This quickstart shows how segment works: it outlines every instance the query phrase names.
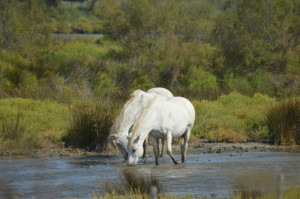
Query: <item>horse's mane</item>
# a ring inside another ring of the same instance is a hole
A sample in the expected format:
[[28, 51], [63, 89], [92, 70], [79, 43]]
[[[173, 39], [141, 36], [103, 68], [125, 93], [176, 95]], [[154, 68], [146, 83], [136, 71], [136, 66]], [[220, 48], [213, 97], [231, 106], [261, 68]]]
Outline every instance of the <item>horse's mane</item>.
[[132, 134], [128, 143], [127, 148], [130, 148], [133, 142], [133, 141], [136, 137], [137, 132], [140, 126], [143, 121], [145, 116], [148, 112], [154, 103], [156, 101], [157, 97], [154, 97], [147, 105], [144, 110], [140, 117], [137, 120], [134, 124]]
[[119, 132], [121, 128], [121, 123], [122, 125], [125, 115], [125, 111], [126, 109], [137, 96], [139, 96], [140, 93], [144, 91], [141, 90], [139, 89], [135, 91], [132, 94], [130, 99], [126, 102], [117, 118], [116, 119], [113, 125], [110, 130], [110, 134], [115, 134]]

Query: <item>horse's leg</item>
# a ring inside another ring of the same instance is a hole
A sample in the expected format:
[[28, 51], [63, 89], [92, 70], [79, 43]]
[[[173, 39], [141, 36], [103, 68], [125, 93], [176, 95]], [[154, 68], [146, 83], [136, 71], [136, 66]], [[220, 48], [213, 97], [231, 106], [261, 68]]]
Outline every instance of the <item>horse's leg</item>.
[[165, 141], [162, 137], [161, 140], [161, 147], [162, 145], [160, 156], [161, 158], [163, 155], [164, 145]]
[[155, 161], [156, 165], [159, 165], [158, 158], [159, 158], [159, 154], [158, 143], [157, 139], [156, 139], [152, 137], [151, 137], [153, 148], [154, 155], [155, 157]]
[[171, 143], [172, 145], [172, 136], [170, 131], [169, 133], [168, 131], [166, 140], [167, 148], [167, 153], [170, 157], [172, 160], [174, 164], [178, 164], [178, 162], [173, 155], [172, 152]]
[[159, 149], [160, 138], [157, 138], [157, 142], [158, 146], [157, 148], [158, 150], [158, 154], [160, 154], [160, 147]]
[[186, 130], [186, 131], [183, 136], [184, 141], [182, 145], [181, 146], [181, 150], [182, 160], [183, 164], [186, 160], [186, 155], [188, 144], [188, 142], [190, 135], [191, 128], [189, 126]]
[[143, 143], [143, 156], [142, 157], [144, 161], [144, 164], [147, 160], [147, 154], [146, 156], [147, 151], [146, 153], [147, 147], [147, 139], [145, 139], [145, 141]]

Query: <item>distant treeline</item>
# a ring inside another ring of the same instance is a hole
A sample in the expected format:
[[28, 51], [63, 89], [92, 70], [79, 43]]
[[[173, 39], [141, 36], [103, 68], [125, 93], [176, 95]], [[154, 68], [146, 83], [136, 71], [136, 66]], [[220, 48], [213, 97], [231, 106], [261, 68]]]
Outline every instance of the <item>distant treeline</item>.
[[[0, 97], [20, 97], [40, 99], [50, 99], [63, 102], [82, 97], [95, 98], [124, 99], [136, 88], [146, 89], [156, 86], [166, 87], [177, 95], [181, 95], [194, 99], [215, 99], [219, 96], [234, 91], [250, 96], [260, 93], [279, 98], [300, 95], [300, 2], [296, 0], [174, 0], [133, 0], [129, 1], [117, 0], [96, 0], [80, 1], [74, 6], [68, 6], [60, 0], [1, 0], [0, 5]], [[55, 40], [54, 33], [101, 33], [104, 37]]]

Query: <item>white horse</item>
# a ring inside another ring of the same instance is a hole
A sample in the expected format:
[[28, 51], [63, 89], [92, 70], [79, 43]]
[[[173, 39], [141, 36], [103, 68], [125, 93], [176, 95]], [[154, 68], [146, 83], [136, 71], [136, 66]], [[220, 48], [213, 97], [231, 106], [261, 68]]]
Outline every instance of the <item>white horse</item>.
[[[155, 96], [159, 100], [164, 101], [168, 99], [173, 98], [173, 94], [168, 90], [164, 88], [158, 88], [153, 88], [145, 92], [141, 90], [137, 90], [133, 92], [129, 101], [127, 101], [122, 110], [115, 121], [110, 131], [110, 137], [116, 145], [121, 153], [124, 159], [127, 160], [128, 155], [127, 150], [127, 145], [132, 133], [132, 126], [141, 115], [148, 104]], [[146, 156], [146, 141], [144, 144], [144, 159]]]
[[158, 155], [159, 157], [158, 149], [157, 138], [162, 138], [166, 140], [167, 146], [167, 153], [171, 158], [173, 160], [174, 164], [178, 164], [177, 160], [173, 156], [171, 147], [172, 139], [183, 137], [184, 141], [181, 147], [182, 162], [185, 162], [188, 143], [190, 132], [194, 124], [195, 116], [195, 110], [193, 106], [190, 101], [185, 98], [181, 97], [174, 97], [169, 100], [165, 101], [158, 100], [154, 99], [148, 105], [133, 127], [133, 132], [127, 147], [128, 157], [128, 165], [135, 165], [138, 161], [139, 157], [141, 157], [143, 150], [142, 146], [144, 141], [148, 135], [151, 139], [153, 143], [153, 148], [155, 157], [155, 161], [158, 166]]

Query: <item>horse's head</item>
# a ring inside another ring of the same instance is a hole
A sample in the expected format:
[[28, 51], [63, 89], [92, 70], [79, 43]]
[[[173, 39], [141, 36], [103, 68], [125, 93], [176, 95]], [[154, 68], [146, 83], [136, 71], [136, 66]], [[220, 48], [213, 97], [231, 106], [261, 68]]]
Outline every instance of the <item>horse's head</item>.
[[140, 157], [142, 157], [143, 153], [143, 146], [139, 144], [138, 145], [138, 140], [139, 138], [140, 137], [136, 138], [134, 142], [128, 146], [127, 150], [128, 154], [128, 164], [131, 165], [136, 165]]
[[121, 135], [115, 134], [111, 134], [109, 137], [114, 145], [117, 146], [118, 149], [122, 155], [125, 160], [128, 160], [128, 154], [126, 148], [128, 142], [128, 138]]

